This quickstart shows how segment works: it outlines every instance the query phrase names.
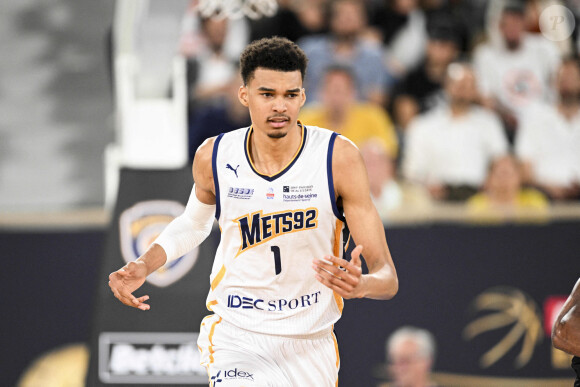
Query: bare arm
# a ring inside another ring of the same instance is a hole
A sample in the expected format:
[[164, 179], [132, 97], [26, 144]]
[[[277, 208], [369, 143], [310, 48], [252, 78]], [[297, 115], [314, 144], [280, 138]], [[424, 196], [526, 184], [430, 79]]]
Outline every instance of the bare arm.
[[[341, 198], [347, 222], [351, 233], [357, 245], [352, 254], [353, 259], [349, 262], [336, 257], [324, 257], [333, 263], [345, 268], [347, 272], [342, 272], [320, 260], [315, 260], [319, 281], [346, 298], [359, 298], [390, 299], [398, 292], [398, 280], [394, 264], [387, 245], [383, 225], [371, 199], [367, 174], [365, 166], [359, 151], [351, 142], [339, 136], [336, 140], [332, 163], [333, 169], [333, 176], [336, 195]], [[364, 248], [364, 258], [370, 273], [364, 275], [360, 275], [360, 260], [359, 255]]]
[[[147, 276], [162, 267], [167, 261], [167, 256], [165, 250], [158, 244], [154, 242], [142, 256], [109, 275], [109, 285], [113, 293], [123, 304], [144, 310], [148, 310], [150, 306], [144, 302], [150, 298], [147, 295], [136, 298], [132, 293], [142, 286], [145, 281]], [[212, 168], [211, 163], [214, 139], [213, 138], [206, 141], [197, 151], [193, 164], [192, 171], [195, 183], [195, 194], [198, 200], [205, 204], [215, 204], [215, 199]]]
[[557, 318], [552, 330], [552, 342], [554, 347], [573, 355], [580, 356], [580, 278], [576, 284], [571, 294], [565, 303]]

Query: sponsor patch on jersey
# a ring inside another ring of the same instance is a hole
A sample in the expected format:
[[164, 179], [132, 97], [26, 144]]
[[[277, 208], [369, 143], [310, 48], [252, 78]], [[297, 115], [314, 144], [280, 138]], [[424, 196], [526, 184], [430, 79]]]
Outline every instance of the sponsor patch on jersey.
[[254, 190], [249, 188], [230, 187], [228, 191], [227, 197], [232, 198], [239, 199], [243, 199], [245, 200], [249, 199], [253, 196]]
[[258, 298], [249, 297], [232, 294], [228, 295], [227, 302], [227, 307], [235, 309], [239, 308], [244, 309], [254, 309], [272, 312], [283, 311], [306, 308], [318, 303], [319, 299], [320, 291], [315, 292], [310, 294], [306, 294], [296, 298], [290, 299], [281, 298], [279, 299], [266, 300]]
[[271, 187], [267, 189], [266, 198], [269, 199], [274, 199], [275, 195], [274, 193], [274, 189]]
[[[143, 254], [167, 225], [184, 211], [184, 206], [177, 201], [159, 200], [139, 202], [122, 212], [119, 220], [120, 244], [123, 258], [127, 263], [135, 260]], [[199, 250], [195, 249], [183, 256], [163, 266], [147, 277], [147, 282], [159, 287], [165, 287], [176, 282], [188, 273], [197, 261]]]
[[286, 193], [303, 193], [312, 192], [314, 189], [314, 185], [300, 185], [296, 186], [283, 186], [283, 192]]
[[314, 190], [314, 185], [301, 185], [299, 186], [283, 186], [283, 192], [282, 197], [284, 202], [306, 202], [317, 198], [319, 194], [311, 192]]
[[221, 369], [216, 371], [215, 375], [211, 376], [210, 381], [212, 385], [216, 385], [226, 380], [242, 380], [246, 382], [254, 382], [254, 378], [252, 373], [243, 370], [239, 368], [235, 367], [230, 369]]

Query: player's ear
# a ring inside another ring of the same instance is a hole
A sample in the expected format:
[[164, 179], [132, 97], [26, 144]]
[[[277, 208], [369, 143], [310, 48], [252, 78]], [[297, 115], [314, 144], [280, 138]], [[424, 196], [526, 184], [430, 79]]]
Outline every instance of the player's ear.
[[243, 85], [239, 87], [238, 94], [238, 98], [242, 105], [246, 106], [247, 107], [249, 106], [248, 101], [248, 93], [247, 86]]
[[301, 107], [305, 104], [306, 100], [306, 97], [305, 88], [302, 88], [301, 91], [301, 97], [300, 95], [301, 100], [300, 107]]

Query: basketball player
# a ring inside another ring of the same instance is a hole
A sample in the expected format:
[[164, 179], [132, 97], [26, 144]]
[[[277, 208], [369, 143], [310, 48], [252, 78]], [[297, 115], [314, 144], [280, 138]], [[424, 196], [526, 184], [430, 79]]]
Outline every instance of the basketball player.
[[[339, 356], [333, 325], [340, 318], [344, 298], [390, 299], [398, 291], [398, 279], [387, 245], [382, 223], [371, 201], [366, 171], [359, 151], [350, 141], [328, 130], [305, 125], [296, 120], [306, 99], [302, 85], [308, 60], [301, 49], [289, 40], [276, 37], [253, 42], [243, 52], [240, 60], [243, 83], [238, 92], [240, 102], [249, 109], [253, 125], [209, 139], [198, 149], [192, 167], [195, 184], [184, 213], [169, 224], [144, 255], [110, 275], [110, 287], [117, 298], [124, 304], [144, 310], [149, 310], [148, 296], [135, 297], [132, 293], [144, 283], [146, 276], [171, 260], [180, 257], [203, 241], [211, 231], [214, 215], [218, 221], [222, 235], [211, 273], [207, 308], [214, 313], [202, 320], [198, 342], [202, 363], [208, 370], [211, 385], [244, 386], [335, 386], [338, 382]], [[357, 244], [349, 261], [341, 258], [345, 220]], [[363, 247], [369, 274], [362, 275], [360, 257]]]
[[575, 371], [577, 376], [574, 387], [580, 387], [580, 278], [576, 284], [571, 294], [565, 303], [557, 318], [552, 330], [552, 342], [555, 347], [570, 354], [574, 355], [572, 362], [572, 367]]

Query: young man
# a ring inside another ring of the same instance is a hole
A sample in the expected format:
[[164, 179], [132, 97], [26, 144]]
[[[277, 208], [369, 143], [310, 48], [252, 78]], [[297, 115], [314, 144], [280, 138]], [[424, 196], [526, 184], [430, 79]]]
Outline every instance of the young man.
[[[214, 215], [218, 220], [221, 236], [210, 278], [211, 287], [207, 300], [207, 308], [214, 313], [203, 320], [198, 341], [203, 365], [207, 367], [211, 384], [254, 386], [331, 386], [337, 383], [339, 366], [338, 347], [332, 330], [342, 311], [343, 299], [363, 297], [385, 299], [393, 297], [398, 289], [398, 280], [385, 238], [383, 226], [371, 201], [366, 171], [358, 149], [349, 141], [326, 129], [305, 126], [296, 120], [305, 99], [305, 92], [302, 86], [307, 59], [299, 47], [286, 39], [272, 38], [253, 42], [243, 52], [240, 60], [243, 83], [238, 92], [240, 102], [249, 108], [252, 126], [208, 139], [197, 151], [193, 164], [194, 188], [184, 213], [172, 222], [143, 256], [110, 275], [110, 287], [117, 298], [124, 304], [144, 310], [149, 310], [148, 296], [135, 297], [132, 293], [142, 285], [147, 275], [198, 245], [210, 233]], [[357, 245], [348, 261], [341, 258], [345, 217]], [[362, 275], [360, 255], [364, 247], [369, 274]]]
[[577, 376], [574, 387], [580, 387], [580, 278], [576, 284], [569, 297], [562, 308], [554, 324], [552, 331], [552, 342], [554, 347], [566, 352], [574, 356], [572, 360], [572, 366]]

